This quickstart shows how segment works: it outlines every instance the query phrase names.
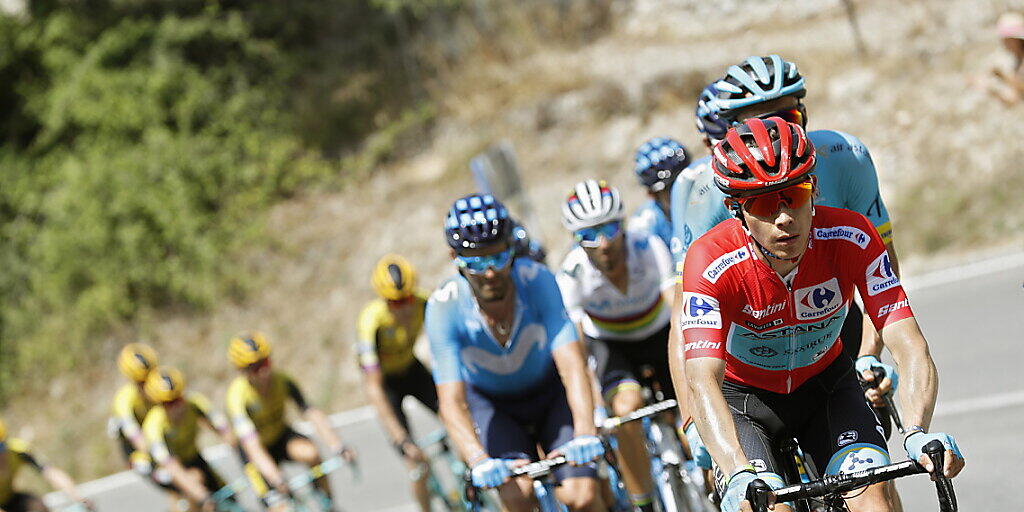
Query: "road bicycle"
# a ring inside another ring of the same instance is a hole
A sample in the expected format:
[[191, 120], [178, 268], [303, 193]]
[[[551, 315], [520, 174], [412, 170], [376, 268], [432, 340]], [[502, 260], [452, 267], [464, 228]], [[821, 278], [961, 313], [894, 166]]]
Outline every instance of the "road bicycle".
[[[916, 461], [908, 460], [902, 462], [856, 472], [836, 475], [829, 475], [821, 479], [792, 485], [773, 491], [761, 480], [756, 480], [749, 485], [746, 492], [746, 497], [750, 502], [754, 512], [768, 512], [768, 503], [773, 502], [792, 502], [799, 508], [824, 512], [841, 512], [848, 511], [843, 494], [871, 485], [903, 477], [928, 472]], [[941, 512], [957, 512], [958, 508], [955, 492], [951, 481], [942, 474], [945, 450], [941, 442], [934, 440], [924, 446], [923, 450], [937, 470], [933, 476]]]

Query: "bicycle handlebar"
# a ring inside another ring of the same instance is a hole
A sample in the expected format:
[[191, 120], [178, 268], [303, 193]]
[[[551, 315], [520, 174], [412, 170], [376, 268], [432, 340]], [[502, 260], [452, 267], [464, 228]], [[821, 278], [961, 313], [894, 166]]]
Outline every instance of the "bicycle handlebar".
[[603, 431], [607, 432], [627, 423], [639, 420], [662, 412], [673, 408], [677, 406], [677, 401], [674, 399], [668, 399], [638, 409], [620, 417], [614, 417], [608, 418], [599, 426]]
[[[753, 481], [747, 488], [746, 497], [755, 512], [767, 512], [769, 499], [773, 493], [776, 502], [786, 502], [795, 500], [816, 498], [828, 495], [845, 493], [865, 486], [911, 475], [928, 472], [916, 461], [909, 460], [902, 462], [855, 472], [836, 475], [828, 475], [819, 480], [784, 487], [773, 492], [768, 485], [759, 479]], [[924, 451], [930, 458], [935, 469], [935, 477], [938, 499], [941, 512], [954, 512], [958, 511], [955, 494], [951, 481], [942, 474], [945, 448], [938, 440], [925, 444]]]

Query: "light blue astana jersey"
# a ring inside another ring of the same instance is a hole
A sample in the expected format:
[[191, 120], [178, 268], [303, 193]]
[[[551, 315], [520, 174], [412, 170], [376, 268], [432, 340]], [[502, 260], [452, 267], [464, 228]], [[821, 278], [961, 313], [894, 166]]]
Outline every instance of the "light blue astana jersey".
[[661, 208], [654, 199], [648, 199], [634, 212], [629, 221], [629, 230], [645, 232], [656, 236], [662, 239], [666, 247], [671, 246], [672, 232], [672, 226], [669, 217]]
[[445, 281], [431, 296], [427, 306], [425, 323], [433, 359], [433, 376], [436, 384], [462, 381], [488, 394], [498, 396], [514, 396], [530, 392], [557, 374], [551, 352], [564, 345], [577, 341], [577, 333], [564, 307], [556, 280], [547, 267], [524, 258], [514, 261], [512, 273], [516, 296], [515, 316], [509, 344], [503, 347], [493, 338], [484, 321], [469, 283], [462, 276], [454, 276]]
[[[818, 182], [818, 194], [815, 204], [849, 209], [865, 215], [877, 229], [885, 244], [892, 241], [891, 225], [886, 207], [880, 196], [876, 171], [866, 146], [856, 137], [841, 132], [829, 130], [817, 130], [807, 133], [817, 152], [817, 162], [814, 172]], [[670, 248], [676, 265], [677, 275], [681, 275], [681, 268], [686, 252], [694, 241], [722, 221], [732, 217], [723, 201], [725, 195], [714, 185], [709, 155], [693, 163], [676, 178], [671, 191], [671, 222], [673, 233]]]

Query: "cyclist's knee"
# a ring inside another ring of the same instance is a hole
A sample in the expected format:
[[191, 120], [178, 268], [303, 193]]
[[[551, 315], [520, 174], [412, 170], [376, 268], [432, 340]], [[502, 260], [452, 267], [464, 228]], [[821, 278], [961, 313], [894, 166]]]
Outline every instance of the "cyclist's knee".
[[889, 455], [885, 449], [870, 443], [859, 443], [847, 447], [834, 454], [827, 466], [825, 473], [831, 475], [849, 473], [883, 466], [890, 463]]
[[638, 409], [643, 406], [643, 400], [638, 386], [621, 386], [611, 399], [611, 406], [613, 413], [617, 416], [622, 416]]
[[320, 460], [316, 447], [312, 442], [306, 439], [301, 439], [297, 438], [289, 441], [286, 447], [288, 458], [297, 462], [310, 466], [318, 464]]
[[850, 512], [893, 512], [893, 511], [886, 488], [886, 483], [871, 485], [863, 491], [854, 492], [852, 496], [845, 498]]
[[518, 482], [514, 481], [504, 484], [498, 488], [499, 497], [503, 506], [510, 512], [531, 512], [534, 508], [536, 504], [532, 495], [524, 492]]
[[570, 478], [562, 482], [563, 491], [559, 497], [563, 504], [572, 511], [577, 512], [603, 510], [602, 502], [598, 494], [597, 480], [592, 478]]

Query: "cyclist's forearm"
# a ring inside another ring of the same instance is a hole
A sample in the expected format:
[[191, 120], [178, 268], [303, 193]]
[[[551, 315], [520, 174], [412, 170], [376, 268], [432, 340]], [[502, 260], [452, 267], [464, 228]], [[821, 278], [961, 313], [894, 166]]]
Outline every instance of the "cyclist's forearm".
[[671, 306], [670, 327], [668, 343], [668, 358], [673, 387], [676, 393], [678, 407], [682, 419], [686, 420], [691, 414], [688, 400], [689, 390], [685, 373], [685, 359], [683, 349], [684, 345], [681, 330], [678, 325], [677, 321], [681, 313], [681, 285], [676, 285]]
[[915, 319], [911, 317], [896, 322], [883, 328], [883, 338], [896, 363], [901, 377], [901, 416], [905, 425], [919, 425], [926, 428], [930, 425], [937, 394], [938, 380], [937, 370], [930, 355], [927, 343]]
[[881, 336], [875, 328], [869, 313], [865, 311], [862, 318], [863, 325], [862, 328], [862, 336], [860, 348], [857, 357], [870, 355], [880, 357], [883, 345]]
[[313, 407], [309, 407], [305, 412], [305, 417], [314, 427], [319, 437], [330, 449], [335, 450], [340, 449], [343, 445], [340, 437], [331, 426], [328, 418], [320, 409]]
[[367, 395], [368, 399], [373, 406], [377, 413], [378, 417], [388, 434], [390, 439], [394, 443], [399, 443], [408, 438], [409, 434], [402, 426], [390, 403], [387, 399], [382, 386], [368, 375], [364, 373], [364, 388]]
[[271, 486], [276, 486], [283, 482], [283, 477], [278, 467], [261, 443], [257, 435], [253, 433], [250, 438], [241, 440], [242, 447], [250, 460]]
[[60, 469], [52, 466], [45, 466], [42, 472], [43, 477], [55, 488], [64, 493], [73, 501], [80, 502], [82, 498], [77, 489], [75, 482], [67, 473]]
[[696, 360], [687, 363], [687, 381], [689, 389], [689, 407], [703, 442], [714, 460], [726, 475], [731, 475], [739, 467], [749, 464], [749, 460], [744, 453], [738, 439], [736, 428], [727, 403], [721, 391], [721, 385], [724, 373], [724, 362], [720, 363], [721, 369], [713, 368], [706, 361]]
[[476, 434], [472, 418], [465, 398], [464, 383], [458, 382], [456, 383], [445, 383], [437, 386], [439, 400], [440, 416], [449, 436], [464, 461], [470, 465], [480, 461], [488, 455], [483, 445]]
[[176, 487], [184, 493], [189, 500], [197, 503], [202, 501], [209, 497], [209, 491], [197, 480], [189, 476], [184, 466], [175, 458], [172, 457], [162, 463], [165, 470], [170, 474], [172, 481]]
[[576, 342], [559, 347], [552, 354], [561, 380], [566, 392], [567, 401], [572, 415], [575, 435], [596, 435], [596, 427], [593, 420], [594, 412], [594, 406], [592, 388], [582, 347], [582, 343]]

